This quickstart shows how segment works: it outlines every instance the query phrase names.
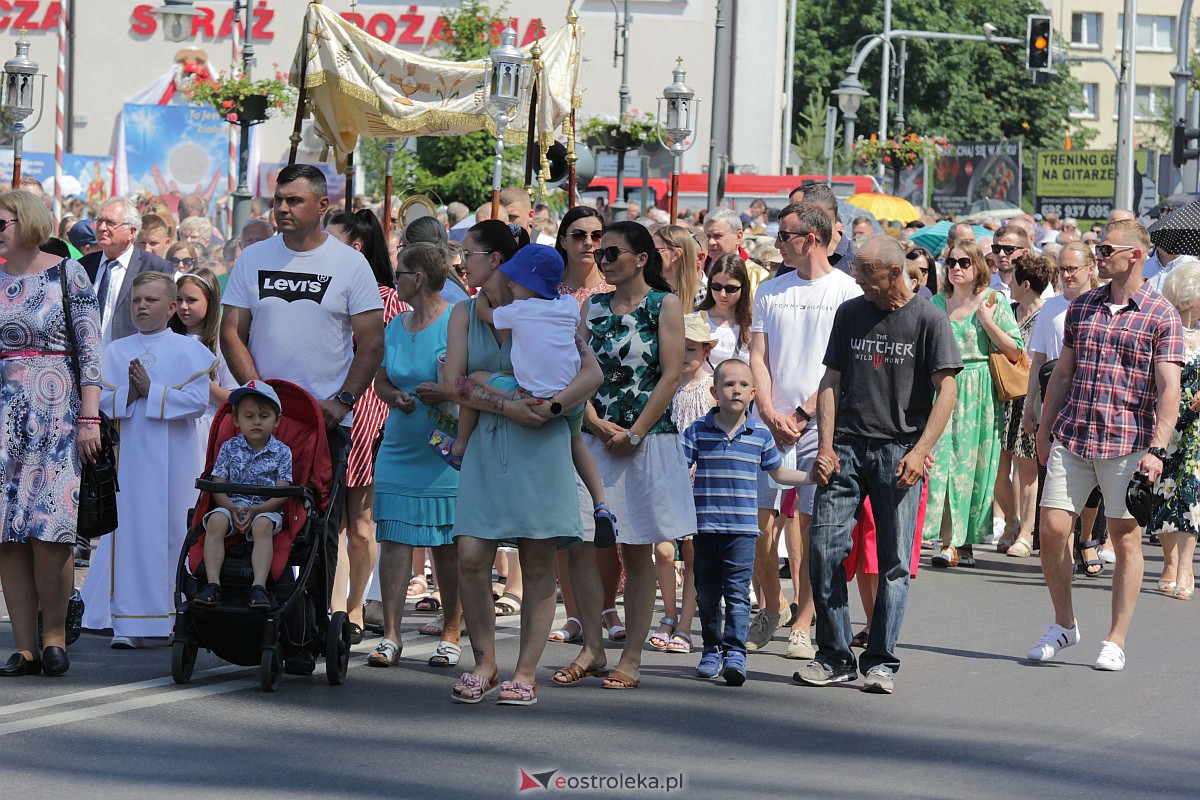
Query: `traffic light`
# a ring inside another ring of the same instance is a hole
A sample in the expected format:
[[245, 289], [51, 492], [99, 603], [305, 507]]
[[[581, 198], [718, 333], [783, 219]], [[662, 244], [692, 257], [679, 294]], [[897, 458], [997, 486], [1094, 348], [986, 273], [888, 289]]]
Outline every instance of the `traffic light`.
[[1028, 15], [1027, 20], [1027, 50], [1026, 65], [1027, 69], [1042, 72], [1049, 72], [1052, 68], [1051, 48], [1052, 44], [1052, 18], [1047, 15]]
[[1179, 119], [1175, 122], [1173, 130], [1173, 138], [1172, 159], [1174, 167], [1179, 168], [1188, 162], [1200, 156], [1200, 129], [1194, 128], [1187, 128], [1183, 120]]

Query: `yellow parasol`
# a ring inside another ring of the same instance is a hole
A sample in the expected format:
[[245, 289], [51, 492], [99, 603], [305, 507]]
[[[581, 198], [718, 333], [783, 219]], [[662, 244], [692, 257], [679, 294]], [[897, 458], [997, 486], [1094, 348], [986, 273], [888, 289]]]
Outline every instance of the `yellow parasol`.
[[847, 202], [869, 212], [879, 220], [886, 220], [903, 223], [917, 220], [923, 215], [916, 207], [906, 200], [883, 193], [865, 192], [855, 194], [847, 198]]

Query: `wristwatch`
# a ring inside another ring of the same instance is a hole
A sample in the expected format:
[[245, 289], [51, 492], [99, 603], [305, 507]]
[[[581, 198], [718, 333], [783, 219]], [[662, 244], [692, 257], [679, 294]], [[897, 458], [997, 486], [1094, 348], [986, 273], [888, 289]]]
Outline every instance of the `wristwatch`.
[[643, 437], [630, 431], [627, 433], [627, 437], [630, 444], [636, 447], [641, 443]]
[[563, 410], [563, 406], [556, 398], [552, 398], [549, 407], [549, 409], [552, 415], [557, 416], [561, 414]]
[[1168, 454], [1165, 448], [1159, 447], [1149, 447], [1147, 453], [1154, 456], [1164, 463], [1165, 463], [1168, 457]]
[[349, 408], [353, 408], [356, 402], [356, 398], [354, 394], [347, 390], [342, 390], [335, 395], [332, 399], [333, 399]]

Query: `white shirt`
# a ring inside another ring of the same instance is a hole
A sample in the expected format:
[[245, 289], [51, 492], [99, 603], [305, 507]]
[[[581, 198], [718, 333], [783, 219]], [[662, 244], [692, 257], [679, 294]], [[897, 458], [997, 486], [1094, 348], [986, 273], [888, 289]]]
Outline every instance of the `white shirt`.
[[[351, 316], [382, 308], [381, 295], [370, 267], [362, 254], [331, 236], [316, 249], [301, 252], [288, 249], [280, 235], [245, 248], [231, 271], [223, 304], [250, 310], [252, 317], [248, 347], [260, 377], [285, 379], [300, 386], [319, 400], [331, 398], [341, 389], [353, 360]], [[342, 425], [350, 425], [353, 417], [348, 414]]]
[[847, 273], [834, 269], [830, 273], [815, 280], [804, 280], [794, 271], [764, 282], [759, 287], [755, 300], [751, 333], [764, 333], [767, 337], [767, 362], [772, 382], [772, 404], [779, 413], [786, 413], [801, 405], [816, 392], [825, 370], [823, 360], [837, 309], [847, 300], [862, 295], [861, 289]]
[[1044, 302], [1035, 322], [1028, 348], [1031, 353], [1043, 353], [1048, 361], [1058, 359], [1061, 353], [1064, 335], [1065, 318], [1070, 301], [1063, 295], [1055, 295]]
[[580, 310], [578, 302], [568, 294], [552, 300], [539, 298], [516, 300], [507, 305], [495, 308], [493, 312], [494, 328], [512, 330], [511, 356], [514, 374], [521, 388], [535, 397], [549, 398], [566, 387], [579, 372], [581, 361], [575, 342]]
[[1153, 258], [1155, 259], [1159, 266], [1155, 274], [1148, 276], [1144, 270], [1142, 275], [1148, 278], [1150, 285], [1157, 291], [1161, 293], [1167, 278], [1173, 270], [1182, 265], [1188, 263], [1200, 262], [1196, 257], [1186, 254], [1179, 255], [1173, 260], [1164, 264], [1159, 261], [1157, 251]]
[[101, 265], [97, 272], [97, 279], [96, 284], [97, 290], [104, 282], [106, 273], [108, 278], [108, 284], [101, 317], [101, 330], [103, 345], [111, 343], [112, 317], [128, 271], [128, 267], [134, 247], [130, 246], [113, 261], [102, 255]]

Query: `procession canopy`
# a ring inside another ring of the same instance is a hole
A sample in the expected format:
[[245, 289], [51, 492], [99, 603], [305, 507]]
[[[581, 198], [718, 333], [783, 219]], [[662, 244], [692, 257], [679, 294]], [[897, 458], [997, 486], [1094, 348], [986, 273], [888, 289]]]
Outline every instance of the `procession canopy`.
[[[304, 34], [290, 71], [292, 83], [307, 93], [307, 106], [319, 136], [331, 147], [340, 170], [360, 137], [455, 136], [486, 129], [495, 134], [496, 127], [484, 107], [485, 60], [459, 62], [435, 59], [397, 49], [361, 30], [318, 2], [309, 3]], [[550, 146], [556, 131], [573, 107], [578, 107], [581, 93], [578, 87], [582, 31], [577, 24], [570, 24], [537, 41], [542, 65], [537, 112], [537, 137], [542, 149]], [[505, 130], [506, 143], [518, 145], [528, 142], [530, 86], [535, 76], [529, 68], [520, 109]], [[533, 44], [521, 49], [528, 55]]]

